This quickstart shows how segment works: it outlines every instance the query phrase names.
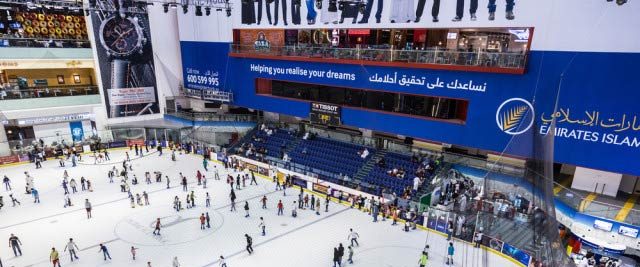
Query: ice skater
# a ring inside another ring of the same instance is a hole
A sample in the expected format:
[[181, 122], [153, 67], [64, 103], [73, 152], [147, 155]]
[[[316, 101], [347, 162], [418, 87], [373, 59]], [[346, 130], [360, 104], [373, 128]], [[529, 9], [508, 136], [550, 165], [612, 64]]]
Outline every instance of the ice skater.
[[425, 248], [425, 249], [420, 256], [418, 263], [419, 263], [419, 267], [425, 267], [427, 265], [428, 257], [428, 252], [426, 250], [430, 249], [429, 248], [428, 244]]
[[205, 201], [205, 205], [207, 208], [210, 207], [210, 196], [208, 192], [206, 192]]
[[358, 233], [353, 231], [353, 229], [350, 229], [350, 232], [348, 236], [348, 240], [350, 240], [351, 244], [351, 246], [354, 246], [354, 242], [359, 248], [359, 244], [357, 239], [359, 238], [359, 234]]
[[282, 200], [279, 200], [278, 204], [277, 205], [277, 210], [278, 208], [277, 215], [279, 216], [283, 215], [283, 205]]
[[206, 224], [205, 226], [206, 220], [206, 218], [203, 212], [199, 218], [200, 222], [200, 228], [201, 230], [205, 230], [206, 228]]
[[206, 170], [204, 171], [208, 171], [208, 164], [209, 164], [207, 159], [205, 158], [204, 157], [202, 164], [203, 164], [203, 168]]
[[91, 219], [92, 217], [91, 211], [92, 209], [92, 205], [88, 199], [85, 199], [85, 207], [87, 215], [87, 219]]
[[262, 209], [267, 209], [266, 202], [267, 204], [267, 198], [265, 194], [261, 200], [262, 204]]
[[34, 188], [32, 188], [31, 193], [34, 199], [34, 203], [40, 203], [39, 194], [38, 190]]
[[220, 263], [219, 267], [227, 267], [227, 265], [224, 257], [221, 254], [219, 262]]
[[9, 177], [5, 175], [3, 179], [3, 182], [5, 186], [5, 190], [7, 191], [11, 191], [12, 190], [10, 178]]
[[71, 237], [69, 240], [69, 241], [65, 247], [64, 251], [69, 251], [69, 253], [72, 263], [74, 260], [79, 260], [79, 257], [77, 257], [77, 252], [79, 249], [77, 245], [75, 243]]
[[180, 174], [182, 178], [182, 188], [184, 192], [188, 192], [187, 185], [187, 180], [185, 176], [184, 175], [183, 177], [181, 172]]
[[160, 218], [157, 218], [155, 225], [155, 228], [153, 232], [154, 235], [160, 235], [161, 225], [162, 227], [160, 220]]
[[136, 256], [137, 250], [140, 248], [136, 248], [133, 246], [131, 246], [130, 253], [131, 251], [132, 259], [135, 260], [136, 260]]
[[50, 254], [50, 261], [52, 262], [53, 266], [54, 267], [57, 265], [59, 267], [61, 266], [60, 263], [59, 255], [58, 250], [57, 252], [54, 246]]
[[340, 256], [340, 255], [339, 251], [337, 247], [334, 247], [333, 256], [333, 267], [339, 266], [341, 267]]
[[450, 242], [448, 247], [447, 250], [447, 256], [446, 265], [453, 265], [453, 258], [455, 250], [453, 244], [453, 242]]
[[250, 185], [254, 184], [257, 185], [258, 185], [257, 181], [256, 180], [254, 172], [252, 170], [251, 175], [251, 180]]
[[20, 247], [22, 244], [19, 238], [13, 234], [11, 234], [9, 240], [9, 245], [12, 249], [15, 257], [18, 257], [18, 253], [21, 257], [22, 256], [22, 252]]
[[245, 201], [244, 209], [246, 213], [245, 218], [246, 218], [250, 217], [249, 210], [249, 206], [248, 201]]
[[211, 228], [210, 225], [210, 217], [207, 211], [205, 214], [206, 226], [207, 228]]
[[353, 257], [354, 251], [352, 246], [348, 246], [348, 262], [349, 264], [353, 264]]
[[236, 195], [233, 189], [231, 189], [230, 198], [231, 202], [231, 206], [230, 210], [231, 212], [236, 211], [235, 203]]
[[98, 251], [103, 253], [104, 261], [106, 261], [108, 257], [109, 260], [113, 259], [110, 256], [109, 252], [107, 248], [103, 243], [99, 244], [100, 247]]
[[252, 244], [252, 237], [251, 237], [247, 234], [245, 234], [247, 245], [246, 244], [246, 249], [250, 255], [252, 254], [254, 250], [253, 251]]
[[177, 256], [175, 256], [172, 263], [172, 267], [180, 267], [180, 264], [178, 260]]
[[9, 196], [11, 199], [12, 203], [12, 207], [15, 207], [17, 202], [18, 205], [22, 205], [21, 204], [13, 195], [14, 194], [9, 194]]
[[260, 228], [262, 232], [262, 236], [265, 236], [266, 234], [266, 225], [265, 225], [263, 217], [260, 217], [260, 221], [259, 228]]

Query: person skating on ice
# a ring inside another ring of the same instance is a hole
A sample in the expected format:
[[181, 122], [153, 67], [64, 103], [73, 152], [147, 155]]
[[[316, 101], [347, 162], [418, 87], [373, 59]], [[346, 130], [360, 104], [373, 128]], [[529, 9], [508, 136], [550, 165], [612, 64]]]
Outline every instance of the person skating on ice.
[[246, 218], [250, 217], [249, 210], [249, 206], [248, 201], [245, 201], [244, 209], [246, 214], [245, 217]]
[[221, 254], [219, 261], [219, 267], [227, 267], [226, 261], [224, 257]]
[[260, 219], [259, 228], [260, 228], [262, 232], [262, 236], [265, 236], [266, 234], [266, 225], [265, 225], [263, 217], [260, 217]]
[[99, 253], [101, 252], [103, 253], [104, 261], [108, 260], [107, 259], [107, 257], [110, 261], [112, 258], [110, 256], [109, 252], [107, 248], [103, 243], [99, 244]]
[[144, 200], [145, 205], [150, 205], [149, 201], [149, 197], [147, 192], [145, 191], [144, 190], [142, 195]]
[[210, 197], [209, 192], [206, 192], [205, 201], [205, 205], [207, 208], [210, 207]]
[[354, 251], [352, 246], [348, 246], [348, 262], [349, 264], [353, 264], [353, 259]]
[[153, 232], [154, 235], [160, 235], [160, 231], [162, 226], [160, 220], [160, 218], [157, 218], [155, 224], [155, 228]]
[[32, 187], [31, 193], [34, 199], [34, 203], [40, 203], [39, 192], [37, 189], [33, 188]]
[[13, 252], [15, 257], [21, 256], [22, 256], [22, 253], [21, 248], [22, 244], [19, 238], [13, 234], [10, 234], [9, 243], [9, 247], [12, 248]]
[[359, 234], [351, 229], [350, 230], [348, 237], [349, 242], [350, 240], [351, 246], [355, 246], [354, 245], [355, 242], [355, 245], [359, 246], [358, 240], [357, 239], [359, 238]]
[[298, 205], [296, 201], [294, 201], [292, 207], [292, 217], [295, 217], [293, 218], [297, 217], [297, 213]]
[[65, 247], [64, 251], [69, 251], [69, 253], [72, 263], [74, 260], [79, 260], [79, 257], [77, 256], [77, 252], [79, 249], [77, 245], [75, 243], [71, 237], [69, 240], [69, 241]]
[[205, 230], [206, 228], [206, 224], [205, 226], [206, 220], [206, 218], [203, 212], [199, 218], [200, 222], [200, 228], [201, 230]]
[[178, 258], [176, 255], [173, 259], [172, 263], [172, 267], [179, 267], [181, 266], [178, 260]]
[[245, 234], [247, 245], [246, 244], [246, 249], [250, 255], [252, 254], [254, 250], [253, 251], [252, 244], [252, 237], [247, 234]]
[[420, 267], [425, 267], [427, 265], [428, 259], [428, 253], [429, 252], [425, 251], [429, 249], [429, 245], [428, 244], [425, 248], [425, 249], [420, 256], [418, 263]]
[[207, 228], [211, 228], [210, 223], [210, 217], [207, 211], [205, 214], [206, 226]]
[[59, 255], [58, 251], [56, 251], [55, 247], [53, 247], [51, 252], [49, 258], [53, 265], [53, 267], [56, 267], [56, 265], [59, 267], [61, 267], [60, 262]]
[[133, 246], [131, 246], [130, 251], [130, 252], [132, 256], [132, 260], [134, 260], [135, 262], [136, 258], [137, 250], [140, 249]]
[[256, 180], [254, 172], [252, 170], [251, 175], [251, 180], [250, 185], [254, 184], [257, 185], [258, 185], [257, 181]]
[[231, 204], [230, 212], [231, 210], [231, 212], [236, 211], [235, 203], [236, 195], [232, 187], [230, 195]]
[[447, 250], [447, 258], [446, 265], [453, 265], [453, 258], [455, 250], [453, 244], [453, 242], [450, 242], [448, 247]]
[[334, 247], [333, 252], [333, 267], [341, 267], [340, 256], [340, 255], [339, 251], [337, 247]]
[[183, 173], [180, 173], [180, 175], [182, 178], [181, 185], [182, 183], [182, 188], [184, 192], [188, 192], [187, 185], [187, 181], [186, 177], [181, 174]]
[[91, 213], [92, 209], [92, 205], [88, 199], [85, 199], [85, 207], [87, 215], [87, 219], [88, 219], [92, 218], [92, 214]]
[[12, 202], [12, 207], [14, 207], [17, 205], [15, 204], [21, 205], [21, 203], [12, 195], [14, 194], [9, 194], [9, 196]]
[[283, 215], [283, 205], [282, 200], [279, 200], [278, 204], [277, 205], [277, 210], [278, 208], [277, 215], [279, 216]]
[[11, 191], [12, 189], [11, 185], [11, 181], [9, 177], [5, 175], [4, 174], [3, 182], [5, 186], [5, 190], [7, 191]]
[[262, 199], [261, 200], [262, 205], [262, 209], [267, 209], [266, 202], [267, 204], [267, 199], [266, 195], [263, 195]]

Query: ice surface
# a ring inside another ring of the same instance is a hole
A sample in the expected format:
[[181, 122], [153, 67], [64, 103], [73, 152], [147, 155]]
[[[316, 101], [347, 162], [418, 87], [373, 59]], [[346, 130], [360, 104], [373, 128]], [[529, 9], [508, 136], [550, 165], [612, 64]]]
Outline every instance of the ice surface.
[[[229, 267], [283, 266], [332, 267], [333, 248], [340, 243], [348, 247], [347, 233], [351, 227], [360, 234], [360, 246], [355, 248], [353, 267], [415, 267], [426, 242], [430, 245], [430, 258], [428, 266], [445, 266], [446, 240], [440, 235], [423, 231], [402, 232], [400, 225], [392, 226], [390, 221], [373, 223], [367, 214], [332, 202], [328, 213], [324, 211], [324, 202], [319, 216], [308, 210], [300, 210], [296, 219], [288, 215], [299, 190], [289, 188], [286, 197], [268, 180], [258, 178], [259, 186], [248, 186], [237, 191], [237, 212], [229, 212], [229, 185], [225, 183], [226, 171], [220, 170], [221, 181], [213, 180], [212, 163], [209, 172], [204, 173], [201, 156], [179, 155], [177, 161], [171, 161], [169, 152], [160, 157], [156, 152], [137, 159], [132, 152], [133, 173], [137, 175], [140, 184], [131, 186], [132, 194], [148, 192], [151, 205], [131, 207], [126, 193], [120, 192], [119, 177], [110, 184], [106, 173], [114, 166], [121, 170], [125, 150], [112, 150], [110, 163], [94, 165], [92, 156], [84, 155], [84, 162], [73, 168], [69, 161], [66, 168], [59, 167], [57, 159], [43, 162], [43, 168], [35, 170], [34, 164], [0, 168], [0, 177], [6, 175], [11, 178], [14, 194], [23, 204], [13, 208], [4, 184], [0, 189], [5, 205], [0, 211], [0, 237], [6, 241], [12, 232], [22, 240], [23, 256], [15, 257], [9, 246], [0, 246], [0, 257], [4, 266], [50, 266], [49, 253], [53, 246], [61, 252], [61, 266], [146, 266], [149, 260], [154, 267], [171, 265], [173, 257], [177, 255], [182, 267], [218, 266], [218, 256], [224, 255]], [[456, 242], [455, 266], [516, 266], [511, 261], [460, 242]], [[187, 193], [182, 191], [178, 177], [179, 171], [188, 177], [189, 191], [195, 191], [197, 207], [177, 212], [172, 209], [174, 196], [178, 196], [186, 207], [185, 200]], [[74, 206], [63, 208], [62, 174], [65, 169], [78, 183], [78, 193], [70, 195]], [[25, 171], [35, 178], [34, 187], [40, 191], [41, 204], [34, 204], [31, 195], [25, 194]], [[79, 260], [71, 262], [67, 253], [62, 253], [69, 238], [73, 238], [79, 247]], [[145, 171], [163, 173], [163, 182], [145, 185], [144, 176]], [[208, 211], [212, 220], [210, 229], [200, 230], [198, 216]], [[204, 189], [196, 183], [195, 173], [199, 168], [208, 179], [208, 188]], [[255, 253], [249, 256], [245, 249], [245, 232], [253, 237]], [[92, 181], [94, 192], [80, 191], [80, 176]], [[113, 259], [105, 262], [97, 246], [105, 242]], [[160, 236], [152, 235], [155, 218], [160, 218], [164, 226]], [[86, 219], [84, 199], [89, 199], [93, 206], [93, 219]], [[285, 205], [285, 216], [276, 216], [276, 202], [281, 199]], [[264, 217], [267, 227], [267, 235], [261, 237], [258, 217]], [[212, 195], [212, 208], [205, 208], [205, 191]], [[245, 219], [243, 207], [245, 201], [249, 201], [251, 217]], [[268, 210], [261, 209], [260, 199], [265, 194], [268, 199]], [[130, 246], [139, 248], [136, 261], [131, 259]], [[171, 189], [166, 189], [165, 174], [171, 178]]]

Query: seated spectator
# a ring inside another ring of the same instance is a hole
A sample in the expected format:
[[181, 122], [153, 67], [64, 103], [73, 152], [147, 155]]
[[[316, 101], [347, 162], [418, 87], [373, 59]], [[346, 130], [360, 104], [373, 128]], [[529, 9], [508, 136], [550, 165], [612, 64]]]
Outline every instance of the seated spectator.
[[301, 153], [303, 154], [307, 154], [307, 147], [304, 147]]
[[366, 158], [369, 154], [369, 152], [367, 148], [365, 148], [362, 152], [358, 152], [358, 153], [362, 159], [366, 159]]
[[305, 132], [305, 133], [302, 139], [304, 140], [308, 140], [310, 133], [309, 132]]
[[382, 168], [385, 168], [386, 167], [386, 163], [384, 158], [380, 158], [377, 162], [376, 165]]

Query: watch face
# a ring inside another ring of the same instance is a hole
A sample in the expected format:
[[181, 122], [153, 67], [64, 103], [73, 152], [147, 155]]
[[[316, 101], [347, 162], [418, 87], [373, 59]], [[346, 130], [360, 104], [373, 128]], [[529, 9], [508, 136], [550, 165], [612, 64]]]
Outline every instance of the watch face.
[[103, 21], [101, 28], [100, 41], [110, 55], [123, 57], [128, 56], [138, 51], [141, 47], [143, 38], [141, 29], [133, 18], [122, 18], [115, 16]]

